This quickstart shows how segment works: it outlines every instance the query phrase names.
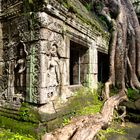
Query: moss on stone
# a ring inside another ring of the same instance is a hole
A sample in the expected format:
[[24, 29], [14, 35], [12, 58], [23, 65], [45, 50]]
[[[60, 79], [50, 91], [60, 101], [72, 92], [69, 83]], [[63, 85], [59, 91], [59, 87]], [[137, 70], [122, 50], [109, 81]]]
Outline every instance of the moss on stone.
[[[92, 13], [85, 8], [79, 0], [78, 1], [74, 0], [71, 0], [67, 1], [67, 0], [63, 2], [60, 3], [62, 4], [68, 9], [68, 11], [73, 13], [83, 22], [92, 27], [90, 28], [97, 32], [104, 38], [105, 38], [106, 41], [109, 41], [110, 37], [109, 38], [109, 33], [105, 32], [105, 29], [103, 28], [107, 28], [106, 27], [100, 24]], [[59, 0], [59, 2], [62, 1], [60, 0]]]
[[19, 119], [23, 121], [26, 121], [35, 123], [39, 123], [40, 122], [40, 118], [37, 110], [33, 109], [35, 108], [33, 107], [27, 103], [22, 103], [22, 104], [19, 111]]
[[0, 124], [1, 128], [9, 129], [13, 132], [17, 132], [21, 134], [27, 134], [25, 135], [29, 134], [35, 137], [35, 138], [39, 138], [39, 136], [37, 132], [39, 128], [38, 129], [38, 124], [28, 123], [30, 122], [24, 122], [18, 121], [14, 119], [9, 118], [2, 116], [0, 116]]
[[41, 8], [43, 4], [43, 0], [23, 0], [24, 7], [24, 11], [26, 8], [26, 11], [34, 12], [32, 11], [36, 12], [34, 11], [39, 11], [40, 7]]
[[18, 133], [12, 132], [11, 133], [10, 129], [1, 129], [0, 127], [0, 140], [35, 140], [35, 138], [28, 134], [29, 135], [23, 135]]
[[128, 119], [133, 122], [138, 123], [140, 122], [140, 114], [131, 112], [130, 111], [127, 115], [127, 119]]

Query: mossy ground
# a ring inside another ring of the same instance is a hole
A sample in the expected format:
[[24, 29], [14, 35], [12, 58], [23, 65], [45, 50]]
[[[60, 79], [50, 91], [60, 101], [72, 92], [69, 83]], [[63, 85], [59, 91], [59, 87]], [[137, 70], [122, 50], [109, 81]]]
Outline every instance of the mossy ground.
[[139, 140], [140, 138], [140, 124], [130, 123], [132, 122], [126, 122], [125, 125], [122, 126], [120, 122], [115, 122], [106, 130], [101, 130], [98, 135], [98, 140]]
[[11, 132], [8, 128], [7, 130], [5, 129], [1, 129], [0, 127], [0, 140], [37, 140], [35, 138], [30, 135], [20, 135], [22, 134]]
[[[1, 136], [4, 136], [5, 138], [5, 133], [8, 132], [9, 132], [9, 136], [10, 135], [10, 131], [14, 133], [13, 134], [15, 133], [21, 135], [28, 135], [28, 134], [37, 139], [39, 138], [38, 133], [37, 135], [38, 130], [38, 126], [39, 125], [28, 122], [24, 122], [20, 121], [10, 118], [4, 117], [5, 116], [0, 116], [0, 130], [4, 130], [5, 129], [5, 131], [3, 131], [1, 132]], [[7, 129], [7, 132], [6, 130]]]
[[[101, 110], [103, 103], [103, 102], [98, 99], [98, 95], [96, 91], [88, 88], [83, 87], [81, 88], [75, 92], [74, 96], [70, 98], [67, 104], [60, 113], [55, 120], [48, 122], [47, 127], [48, 125], [48, 132], [49, 132], [59, 127], [62, 127], [70, 123], [71, 119], [78, 116], [85, 115], [95, 114]], [[67, 115], [62, 115], [65, 114]]]
[[[10, 136], [14, 136], [14, 133], [23, 136], [26, 135], [30, 135], [36, 139], [40, 139], [41, 134], [45, 132], [46, 132], [46, 127], [40, 124], [39, 116], [37, 112], [37, 110], [35, 110], [33, 106], [27, 103], [22, 103], [20, 109], [15, 112], [16, 111], [10, 110], [9, 112], [9, 110], [5, 108], [4, 111], [6, 112], [0, 112], [1, 113], [0, 120], [0, 128], [3, 129], [11, 130], [9, 131], [4, 131], [5, 133], [8, 132]], [[13, 132], [13, 134], [10, 135], [10, 131]], [[16, 117], [15, 118], [15, 114], [16, 112]]]
[[[82, 87], [82, 88], [76, 91], [73, 97], [72, 96], [63, 108], [57, 115], [57, 118], [51, 121], [42, 123], [42, 127], [40, 126], [38, 120], [39, 122], [38, 114], [36, 114], [35, 110], [33, 110], [31, 106], [25, 103], [23, 103], [21, 108], [19, 111], [19, 120], [17, 120], [10, 118], [2, 116], [0, 116], [0, 125], [2, 129], [1, 136], [5, 138], [6, 137], [6, 133], [8, 134], [7, 137], [10, 137], [14, 139], [14, 137], [16, 137], [15, 140], [18, 140], [18, 137], [21, 137], [21, 140], [24, 139], [26, 140], [27, 139], [23, 137], [25, 136], [26, 138], [27, 134], [29, 134], [33, 137], [30, 138], [39, 139], [40, 137], [40, 135], [47, 131], [49, 132], [54, 130], [55, 129], [62, 127], [70, 123], [71, 119], [71, 118], [83, 115], [96, 114], [94, 113], [100, 112], [103, 102], [99, 100], [98, 101], [98, 96], [97, 91], [89, 89], [89, 88]], [[8, 130], [2, 130], [4, 129], [10, 129]], [[13, 140], [11, 139], [10, 139], [8, 140]]]

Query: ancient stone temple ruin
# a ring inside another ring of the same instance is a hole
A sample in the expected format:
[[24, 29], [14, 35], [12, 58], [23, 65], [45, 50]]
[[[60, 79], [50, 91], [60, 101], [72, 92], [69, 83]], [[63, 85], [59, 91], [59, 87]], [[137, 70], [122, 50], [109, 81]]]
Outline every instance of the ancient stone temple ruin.
[[26, 102], [36, 107], [45, 114], [51, 108], [47, 105], [52, 101], [59, 99], [65, 100], [72, 95], [74, 90], [82, 86], [85, 86], [93, 88], [97, 88], [97, 81], [104, 81], [107, 79], [107, 74], [103, 76], [103, 71], [109, 72], [106, 68], [108, 62], [108, 54], [109, 34], [107, 30], [83, 5], [79, 0], [69, 0], [69, 4], [59, 0], [35, 0], [31, 1], [25, 0], [2, 0], [1, 3], [0, 30], [0, 102], [1, 110], [12, 107], [20, 108], [22, 102]]

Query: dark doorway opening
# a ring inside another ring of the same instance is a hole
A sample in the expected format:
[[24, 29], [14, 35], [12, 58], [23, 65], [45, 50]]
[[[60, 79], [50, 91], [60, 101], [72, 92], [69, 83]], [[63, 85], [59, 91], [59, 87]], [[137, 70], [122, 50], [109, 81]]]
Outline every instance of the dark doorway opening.
[[72, 41], [70, 41], [70, 85], [77, 85], [84, 84], [86, 82], [86, 78], [88, 71], [88, 65], [89, 61], [88, 52], [88, 48]]
[[108, 80], [109, 76], [109, 58], [108, 54], [104, 54], [104, 53], [98, 51], [98, 82], [100, 82], [104, 83]]

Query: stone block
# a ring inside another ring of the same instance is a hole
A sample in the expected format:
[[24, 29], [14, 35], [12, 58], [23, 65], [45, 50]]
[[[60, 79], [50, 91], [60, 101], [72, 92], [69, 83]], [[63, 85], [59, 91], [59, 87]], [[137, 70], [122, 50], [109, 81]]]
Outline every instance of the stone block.
[[49, 79], [47, 71], [45, 72], [40, 73], [40, 77], [39, 81], [40, 81], [39, 87], [43, 88], [47, 87], [49, 83]]
[[44, 12], [40, 12], [36, 13], [38, 14], [38, 20], [40, 24], [41, 27], [50, 29], [51, 30], [61, 33], [63, 32], [63, 27], [64, 29], [63, 25], [63, 21], [62, 21], [58, 19], [54, 18], [46, 13]]
[[[2, 48], [0, 48], [0, 61], [2, 61], [3, 60], [3, 49]], [[0, 44], [1, 45], [1, 44]], [[1, 46], [0, 46], [1, 47]]]
[[69, 85], [69, 59], [61, 59], [60, 62], [59, 66], [60, 65], [61, 81], [61, 85]]
[[40, 54], [40, 73], [46, 73], [49, 66], [49, 61], [50, 63], [49, 57], [45, 54]]
[[67, 44], [66, 44], [65, 40], [62, 35], [55, 32], [53, 32], [45, 28], [41, 28], [40, 33], [40, 39], [41, 39], [45, 40], [40, 42], [41, 48], [41, 53], [45, 53], [49, 54], [52, 46], [55, 44], [57, 47], [57, 53], [58, 53], [60, 57], [68, 58], [69, 52], [69, 48], [67, 48]]
[[47, 54], [48, 53], [49, 55], [49, 50], [50, 46], [49, 48], [50, 43], [46, 40], [42, 41], [40, 41], [40, 53], [43, 54]]
[[54, 106], [52, 102], [50, 102], [46, 104], [41, 106], [40, 108], [39, 106], [39, 112], [40, 114], [45, 113], [47, 113], [49, 116], [49, 114], [53, 114], [56, 113]]
[[97, 89], [98, 85], [97, 86], [98, 80], [98, 75], [96, 74], [89, 74], [88, 78], [89, 76], [89, 86], [94, 89]]
[[90, 64], [89, 65], [89, 73], [96, 74], [98, 73], [98, 64], [94, 64], [92, 63]]
[[51, 87], [43, 88], [39, 87], [41, 88], [38, 88], [39, 92], [39, 104], [43, 104], [53, 101], [57, 100], [57, 98], [58, 98], [60, 93], [57, 91], [55, 87]]
[[67, 101], [67, 99], [71, 97], [71, 96], [75, 93], [71, 91], [68, 86], [62, 86], [61, 89], [61, 98], [63, 102]]
[[39, 95], [39, 103], [42, 104], [48, 103], [48, 99], [47, 94], [48, 93], [47, 88], [40, 88], [42, 87], [38, 88], [40, 94]]
[[0, 62], [0, 76], [3, 75], [3, 69], [4, 63], [2, 62]]
[[140, 99], [139, 99], [135, 101], [135, 105], [137, 110], [140, 110]]
[[51, 40], [55, 40], [53, 39], [54, 35], [53, 37], [53, 32], [49, 30], [46, 28], [41, 28], [40, 31], [40, 37], [39, 38], [43, 40], [49, 40], [47, 39]]
[[70, 59], [70, 38], [66, 36], [64, 36], [64, 41], [65, 45], [64, 43], [65, 51], [65, 55], [66, 53], [65, 57], [69, 59]]
[[58, 53], [60, 57], [65, 58], [69, 58], [69, 48], [68, 48], [66, 43], [63, 39], [58, 47]]

